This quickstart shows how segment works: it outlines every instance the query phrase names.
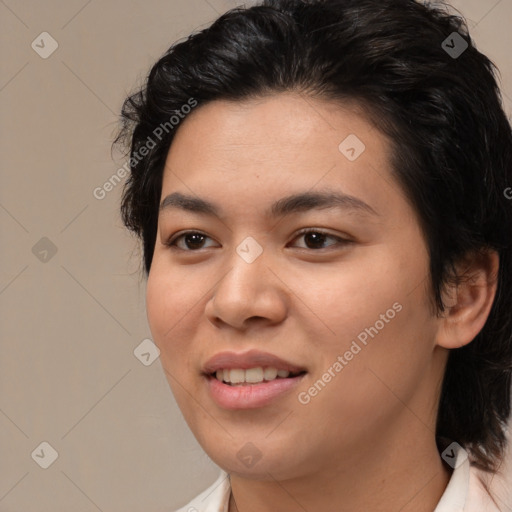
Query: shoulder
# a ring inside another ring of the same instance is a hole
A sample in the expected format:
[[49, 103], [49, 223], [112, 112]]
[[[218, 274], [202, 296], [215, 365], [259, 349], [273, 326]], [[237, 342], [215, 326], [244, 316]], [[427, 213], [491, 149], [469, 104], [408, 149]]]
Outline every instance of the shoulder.
[[226, 472], [222, 470], [217, 479], [212, 485], [202, 492], [186, 505], [175, 512], [227, 512], [230, 492], [230, 483], [229, 476]]

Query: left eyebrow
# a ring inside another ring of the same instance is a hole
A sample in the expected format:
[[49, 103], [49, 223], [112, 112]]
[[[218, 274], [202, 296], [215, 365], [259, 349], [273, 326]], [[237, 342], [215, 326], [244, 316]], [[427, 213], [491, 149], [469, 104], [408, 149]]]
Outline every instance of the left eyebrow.
[[[312, 192], [311, 191], [291, 195], [280, 199], [274, 202], [266, 212], [266, 216], [273, 218], [283, 217], [296, 213], [303, 212], [315, 209], [332, 209], [336, 208], [344, 210], [379, 216], [376, 210], [360, 199], [354, 196], [339, 192]], [[161, 203], [159, 208], [161, 212], [172, 208], [176, 208], [195, 213], [218, 217], [219, 219], [222, 214], [222, 209], [217, 205], [203, 198], [188, 195], [178, 192], [174, 192], [164, 198]]]

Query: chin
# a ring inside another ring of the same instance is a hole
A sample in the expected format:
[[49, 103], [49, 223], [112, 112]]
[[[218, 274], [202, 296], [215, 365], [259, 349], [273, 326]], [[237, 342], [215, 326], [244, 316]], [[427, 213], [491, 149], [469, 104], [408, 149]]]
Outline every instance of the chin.
[[212, 461], [226, 472], [245, 479], [266, 481], [271, 480], [285, 480], [298, 477], [303, 474], [303, 466], [298, 459], [296, 452], [294, 459], [290, 459], [290, 450], [281, 445], [282, 449], [278, 451], [273, 447], [269, 447], [262, 446], [262, 442], [259, 443], [259, 449], [252, 441], [247, 441], [239, 450], [233, 450], [230, 448], [219, 451], [217, 446], [217, 450], [208, 450], [207, 453]]

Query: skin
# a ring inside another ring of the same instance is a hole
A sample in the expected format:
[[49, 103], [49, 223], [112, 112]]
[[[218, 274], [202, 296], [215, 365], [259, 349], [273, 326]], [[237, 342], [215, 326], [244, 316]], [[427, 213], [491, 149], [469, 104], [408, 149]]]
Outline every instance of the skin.
[[[444, 492], [452, 472], [441, 460], [435, 441], [435, 421], [441, 383], [449, 349], [469, 343], [484, 325], [494, 298], [495, 285], [490, 277], [498, 270], [495, 253], [466, 263], [474, 278], [469, 284], [447, 289], [445, 297], [450, 307], [440, 319], [432, 314], [428, 274], [429, 257], [416, 212], [391, 174], [389, 140], [355, 108], [288, 92], [249, 101], [239, 102], [216, 101], [198, 108], [180, 125], [168, 155], [163, 177], [162, 199], [176, 191], [211, 200], [222, 208], [221, 218], [175, 209], [161, 210], [153, 261], [147, 284], [147, 318], [169, 383], [187, 423], [210, 458], [231, 475], [232, 493], [230, 512], [282, 512], [322, 510], [328, 512], [375, 510], [382, 512], [432, 512]], [[227, 410], [217, 406], [210, 396], [201, 373], [202, 365], [214, 354], [227, 350], [242, 352], [253, 348], [266, 351], [308, 369], [300, 388], [259, 409]], [[352, 210], [315, 209], [272, 220], [263, 215], [272, 202], [295, 192], [322, 190], [340, 191], [366, 201], [379, 215]], [[403, 308], [306, 406], [298, 401], [297, 393], [309, 389], [365, 329], [373, 325], [397, 302]], [[355, 161], [349, 161], [337, 147], [350, 134], [355, 134], [367, 147]], [[236, 253], [237, 246], [250, 235], [264, 250], [250, 265]], [[186, 230], [206, 234], [202, 245], [187, 244], [183, 236], [174, 248], [165, 244], [172, 236]], [[350, 243], [341, 243], [329, 236], [315, 246], [310, 237], [297, 234], [302, 228], [320, 228]], [[248, 469], [236, 455], [249, 442], [255, 446], [262, 458]]]

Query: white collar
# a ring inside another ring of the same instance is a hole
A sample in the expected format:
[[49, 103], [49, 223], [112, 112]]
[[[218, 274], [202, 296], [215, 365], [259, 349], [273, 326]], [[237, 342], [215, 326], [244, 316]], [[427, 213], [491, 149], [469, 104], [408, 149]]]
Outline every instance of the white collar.
[[467, 452], [457, 443], [453, 441], [442, 453], [444, 460], [453, 460], [453, 470], [451, 477], [445, 490], [434, 512], [463, 512], [464, 510], [469, 489], [470, 464]]

